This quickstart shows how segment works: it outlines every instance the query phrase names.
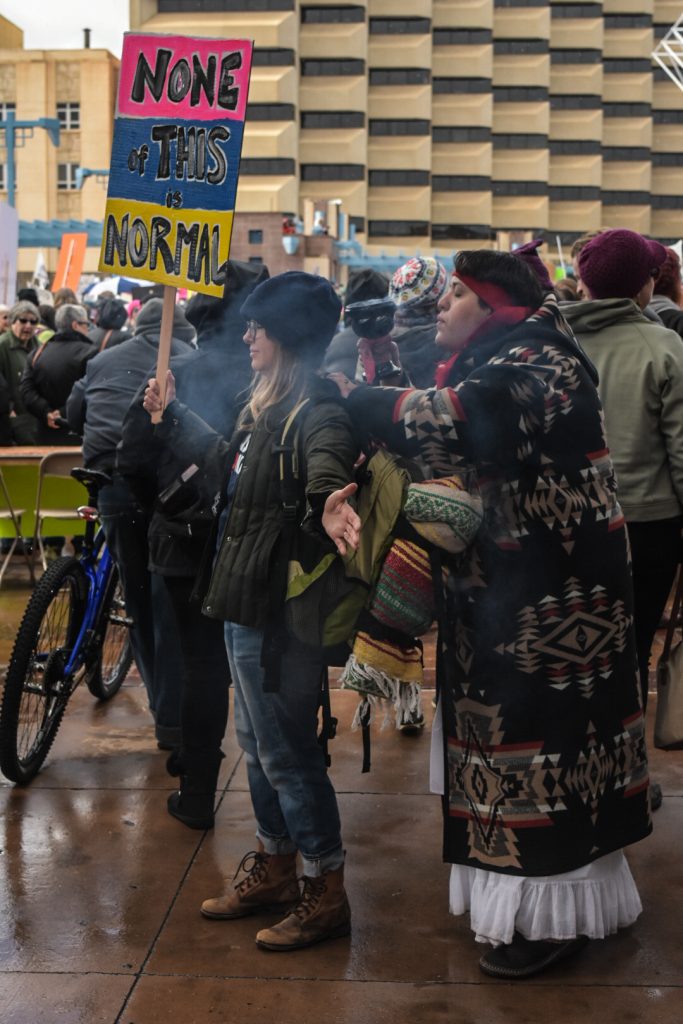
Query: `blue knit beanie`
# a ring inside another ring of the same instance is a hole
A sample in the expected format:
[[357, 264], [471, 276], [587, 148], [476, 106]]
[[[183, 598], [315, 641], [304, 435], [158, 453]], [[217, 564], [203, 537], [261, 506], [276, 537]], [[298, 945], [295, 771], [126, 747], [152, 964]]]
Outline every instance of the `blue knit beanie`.
[[289, 271], [270, 278], [257, 286], [241, 307], [241, 314], [247, 319], [253, 319], [266, 328], [268, 334], [285, 348], [306, 359], [322, 358], [323, 353], [333, 336], [340, 319], [342, 304], [330, 282], [321, 276], [299, 271]]

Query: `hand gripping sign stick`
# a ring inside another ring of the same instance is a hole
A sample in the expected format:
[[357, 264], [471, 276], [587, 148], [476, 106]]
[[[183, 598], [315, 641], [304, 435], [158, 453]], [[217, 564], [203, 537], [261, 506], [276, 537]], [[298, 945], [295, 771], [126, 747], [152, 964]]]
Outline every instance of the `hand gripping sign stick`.
[[156, 370], [156, 378], [159, 384], [161, 401], [161, 410], [151, 414], [152, 423], [156, 424], [161, 421], [165, 404], [167, 381], [167, 373], [169, 366], [173, 323], [177, 289], [173, 286], [165, 285], [164, 289], [158, 354]]

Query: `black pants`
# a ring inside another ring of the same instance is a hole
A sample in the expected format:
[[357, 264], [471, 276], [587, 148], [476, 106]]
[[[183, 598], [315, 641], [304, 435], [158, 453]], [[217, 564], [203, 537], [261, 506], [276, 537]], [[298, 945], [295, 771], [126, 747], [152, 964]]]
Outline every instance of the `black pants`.
[[223, 633], [223, 622], [208, 618], [201, 613], [200, 603], [190, 600], [194, 582], [192, 578], [161, 576], [169, 596], [175, 615], [183, 658], [181, 712], [181, 755], [189, 775], [197, 775], [217, 768], [220, 758], [220, 750], [228, 719], [230, 674]]
[[634, 590], [634, 621], [644, 710], [647, 703], [649, 665], [650, 653], [655, 634], [672, 587], [681, 553], [681, 532], [683, 516], [671, 519], [647, 522], [627, 522], [632, 555]]

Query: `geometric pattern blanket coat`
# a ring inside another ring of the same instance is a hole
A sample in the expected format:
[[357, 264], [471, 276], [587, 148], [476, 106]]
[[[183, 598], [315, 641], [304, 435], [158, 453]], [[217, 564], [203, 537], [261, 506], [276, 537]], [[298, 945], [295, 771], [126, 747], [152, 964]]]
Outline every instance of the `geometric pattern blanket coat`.
[[650, 831], [647, 761], [633, 627], [633, 602], [628, 540], [605, 435], [595, 373], [551, 298], [523, 323], [477, 340], [456, 359], [447, 387], [424, 391], [358, 387], [349, 397], [350, 418], [391, 449], [422, 460], [434, 477], [458, 473], [480, 492], [484, 507], [484, 523], [464, 558], [450, 573], [438, 664], [445, 737], [444, 860], [512, 875], [552, 875], [570, 871], [645, 837]]

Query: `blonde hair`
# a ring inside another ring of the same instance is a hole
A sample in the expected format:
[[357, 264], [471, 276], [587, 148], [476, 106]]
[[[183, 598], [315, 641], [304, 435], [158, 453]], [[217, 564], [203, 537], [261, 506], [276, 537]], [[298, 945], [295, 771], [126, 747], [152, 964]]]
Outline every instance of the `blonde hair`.
[[251, 428], [262, 414], [292, 393], [295, 404], [302, 398], [305, 388], [307, 366], [296, 355], [278, 343], [276, 349], [275, 365], [269, 375], [257, 374], [252, 385], [249, 399], [238, 419], [238, 428]]

